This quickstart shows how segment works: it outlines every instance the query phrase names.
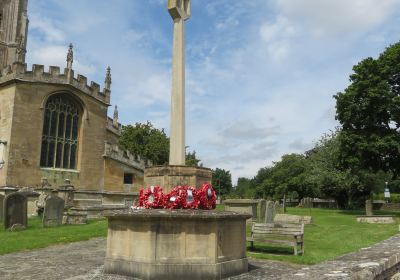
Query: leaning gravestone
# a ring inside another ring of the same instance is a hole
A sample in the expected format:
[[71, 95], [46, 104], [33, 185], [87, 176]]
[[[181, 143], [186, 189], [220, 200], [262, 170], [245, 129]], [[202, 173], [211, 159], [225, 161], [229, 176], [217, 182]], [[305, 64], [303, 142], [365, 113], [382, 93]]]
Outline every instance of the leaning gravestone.
[[43, 222], [43, 227], [57, 226], [62, 224], [65, 202], [64, 200], [56, 196], [50, 196], [50, 197], [46, 199], [45, 204], [42, 223]]
[[263, 222], [268, 223], [273, 223], [274, 215], [275, 215], [274, 210], [274, 202], [272, 201], [268, 201], [266, 202], [266, 206], [265, 221]]
[[4, 195], [1, 195], [0, 193], [0, 222], [3, 222], [3, 207], [4, 199]]
[[4, 200], [4, 228], [13, 230], [14, 229], [25, 229], [27, 226], [27, 198], [23, 194], [16, 192], [18, 193], [13, 193], [6, 196]]
[[373, 214], [373, 205], [371, 200], [366, 200], [365, 205], [366, 212], [366, 216], [372, 216]]

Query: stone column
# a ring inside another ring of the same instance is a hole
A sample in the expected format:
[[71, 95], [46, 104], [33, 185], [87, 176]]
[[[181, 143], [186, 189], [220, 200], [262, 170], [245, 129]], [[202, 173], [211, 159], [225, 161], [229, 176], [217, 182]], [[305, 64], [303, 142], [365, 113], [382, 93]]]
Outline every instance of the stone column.
[[185, 165], [185, 51], [184, 36], [185, 22], [190, 16], [190, 0], [168, 0], [168, 10], [174, 22], [173, 49], [172, 76], [171, 112], [170, 150], [169, 165]]

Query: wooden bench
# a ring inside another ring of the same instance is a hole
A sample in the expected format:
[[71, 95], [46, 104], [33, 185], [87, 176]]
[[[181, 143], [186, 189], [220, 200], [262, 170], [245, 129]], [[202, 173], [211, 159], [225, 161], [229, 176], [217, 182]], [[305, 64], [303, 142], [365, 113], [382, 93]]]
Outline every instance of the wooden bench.
[[[254, 248], [254, 241], [266, 243], [294, 246], [294, 255], [304, 254], [304, 244], [303, 240], [304, 232], [304, 224], [293, 224], [271, 223], [255, 223], [252, 225], [251, 236], [247, 238], [247, 241], [251, 243], [251, 248]], [[300, 249], [297, 248], [300, 246]]]

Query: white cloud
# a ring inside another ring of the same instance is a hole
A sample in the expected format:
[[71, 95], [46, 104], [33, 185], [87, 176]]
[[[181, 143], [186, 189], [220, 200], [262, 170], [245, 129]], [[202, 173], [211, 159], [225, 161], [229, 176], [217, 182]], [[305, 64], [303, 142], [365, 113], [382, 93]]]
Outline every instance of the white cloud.
[[400, 2], [397, 0], [385, 0], [381, 1], [371, 0], [306, 0], [299, 1], [287, 0], [275, 0], [277, 6], [279, 10], [283, 15], [296, 21], [296, 24], [303, 25], [316, 36], [340, 36], [367, 31], [378, 26], [388, 20], [395, 11], [400, 8]]

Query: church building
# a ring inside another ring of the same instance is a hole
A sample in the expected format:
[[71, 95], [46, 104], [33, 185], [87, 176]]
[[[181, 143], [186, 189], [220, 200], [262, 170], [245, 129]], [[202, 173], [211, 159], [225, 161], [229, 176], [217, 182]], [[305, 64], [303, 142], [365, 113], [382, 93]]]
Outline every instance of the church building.
[[118, 123], [118, 114], [116, 106], [113, 118], [108, 118], [108, 110], [110, 106], [111, 84], [111, 69], [107, 68], [103, 87], [92, 81], [89, 85], [86, 77], [75, 73], [73, 69], [73, 48], [71, 44], [67, 54], [67, 64], [65, 69], [53, 66], [46, 68], [42, 65], [33, 65], [29, 70], [25, 61], [28, 29], [27, 0], [1, 0], [0, 5], [0, 175], [0, 187], [5, 186], [30, 187], [39, 186], [44, 179], [54, 187], [61, 186], [68, 179], [76, 189], [86, 190], [119, 192], [136, 191], [143, 183], [143, 174], [146, 162], [119, 147], [118, 142], [122, 125]]

